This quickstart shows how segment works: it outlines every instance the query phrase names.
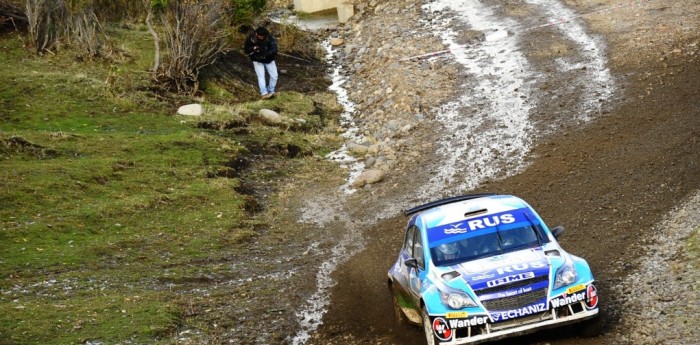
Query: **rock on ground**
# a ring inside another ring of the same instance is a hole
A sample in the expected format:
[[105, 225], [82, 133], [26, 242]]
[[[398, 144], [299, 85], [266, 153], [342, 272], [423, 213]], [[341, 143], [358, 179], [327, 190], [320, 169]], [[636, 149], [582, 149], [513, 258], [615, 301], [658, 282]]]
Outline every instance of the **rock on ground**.
[[187, 116], [201, 116], [203, 113], [203, 108], [201, 104], [188, 104], [190, 105], [185, 105], [180, 107], [177, 112], [177, 114]]
[[278, 124], [282, 122], [282, 116], [276, 112], [272, 110], [268, 109], [261, 109], [259, 112], [260, 117], [266, 122], [270, 124]]

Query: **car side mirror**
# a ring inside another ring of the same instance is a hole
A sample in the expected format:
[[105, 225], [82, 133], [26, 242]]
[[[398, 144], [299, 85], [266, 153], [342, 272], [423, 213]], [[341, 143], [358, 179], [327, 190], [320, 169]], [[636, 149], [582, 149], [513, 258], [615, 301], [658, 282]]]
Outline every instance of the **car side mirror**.
[[418, 263], [417, 259], [413, 258], [412, 258], [404, 261], [404, 263], [407, 267], [412, 268], [418, 269]]
[[564, 231], [564, 227], [562, 226], [555, 226], [551, 231], [552, 235], [556, 238], [558, 239], [563, 233]]

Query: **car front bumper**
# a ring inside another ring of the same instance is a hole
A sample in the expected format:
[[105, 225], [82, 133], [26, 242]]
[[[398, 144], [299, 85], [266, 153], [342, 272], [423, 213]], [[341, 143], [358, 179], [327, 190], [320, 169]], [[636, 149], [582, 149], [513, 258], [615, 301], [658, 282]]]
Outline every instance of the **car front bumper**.
[[477, 344], [485, 342], [532, 333], [544, 329], [553, 328], [576, 323], [598, 316], [599, 310], [600, 309], [596, 308], [591, 310], [584, 310], [571, 315], [563, 316], [558, 316], [554, 313], [549, 312], [534, 318], [524, 318], [512, 320], [499, 325], [499, 323], [489, 324], [485, 327], [486, 332], [479, 334], [471, 335], [471, 329], [466, 336], [459, 337], [458, 335], [453, 336], [451, 340], [447, 341], [441, 341], [440, 344]]

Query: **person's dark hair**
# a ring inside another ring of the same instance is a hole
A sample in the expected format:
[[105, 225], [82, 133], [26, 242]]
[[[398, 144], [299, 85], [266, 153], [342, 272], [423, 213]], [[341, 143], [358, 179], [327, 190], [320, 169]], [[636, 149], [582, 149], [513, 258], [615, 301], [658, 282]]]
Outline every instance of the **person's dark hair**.
[[266, 38], [270, 36], [270, 33], [266, 28], [262, 27], [258, 27], [255, 31], [257, 35], [266, 37]]

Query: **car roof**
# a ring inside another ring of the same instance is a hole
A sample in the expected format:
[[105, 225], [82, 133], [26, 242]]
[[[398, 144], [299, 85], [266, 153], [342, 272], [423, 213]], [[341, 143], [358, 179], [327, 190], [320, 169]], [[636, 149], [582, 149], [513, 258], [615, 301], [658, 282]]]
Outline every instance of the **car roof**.
[[484, 194], [472, 195], [443, 199], [415, 207], [403, 213], [408, 215], [416, 213], [414, 217], [420, 218], [431, 227], [442, 224], [460, 221], [478, 215], [485, 215], [504, 212], [530, 206], [526, 202], [519, 198], [511, 195], [499, 195], [491, 193], [492, 194]]

